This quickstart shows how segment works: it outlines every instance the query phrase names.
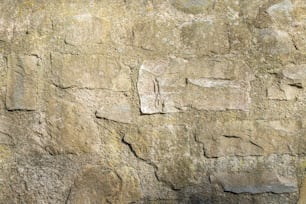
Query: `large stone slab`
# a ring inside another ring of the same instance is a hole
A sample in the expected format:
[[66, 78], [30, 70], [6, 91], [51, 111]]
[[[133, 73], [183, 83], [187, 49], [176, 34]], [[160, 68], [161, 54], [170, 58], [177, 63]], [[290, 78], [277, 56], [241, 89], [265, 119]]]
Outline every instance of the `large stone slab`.
[[119, 176], [113, 171], [109, 170], [105, 170], [95, 167], [89, 167], [76, 179], [69, 195], [68, 202], [66, 203], [74, 204], [74, 203], [78, 204], [85, 203], [106, 203], [110, 201], [115, 199], [120, 190], [122, 183]]
[[47, 105], [46, 120], [46, 130], [49, 136], [50, 136], [49, 141], [46, 145], [46, 149], [53, 154], [72, 154], [87, 153], [91, 153], [99, 151], [99, 147], [100, 143], [99, 134], [98, 128], [95, 123], [90, 112], [80, 105], [79, 106], [75, 104], [60, 98], [61, 97], [54, 97], [54, 98], [48, 101]]
[[225, 191], [235, 193], [249, 193], [254, 194], [271, 192], [274, 193], [290, 193], [298, 191], [297, 180], [296, 178], [286, 177], [279, 175], [274, 171], [264, 170], [257, 172], [242, 172], [220, 173], [216, 173], [211, 176], [211, 181], [214, 182], [220, 183]]
[[163, 53], [175, 50], [180, 44], [180, 31], [173, 20], [164, 21], [164, 19], [155, 20], [142, 18], [142, 19], [135, 22], [132, 28], [132, 42], [133, 46], [149, 51], [156, 51], [160, 53]]
[[193, 108], [201, 110], [225, 110], [230, 109], [248, 111], [251, 100], [249, 96], [250, 86], [249, 82], [252, 78], [251, 72], [246, 64], [239, 60], [215, 59], [204, 59], [188, 61], [180, 58], [171, 57], [167, 59], [154, 60], [150, 61], [145, 61], [140, 68], [138, 83], [138, 92], [140, 97], [141, 111], [146, 114], [178, 112]]
[[89, 13], [84, 13], [82, 14], [73, 16], [71, 19], [67, 20], [65, 28], [65, 43], [78, 46], [80, 45], [91, 44], [99, 44], [103, 43], [108, 40], [109, 36], [110, 26], [109, 22], [106, 21], [100, 18], [94, 16]]
[[38, 105], [39, 91], [39, 84], [41, 69], [39, 65], [40, 60], [37, 56], [29, 55], [23, 55], [11, 54], [8, 58], [8, 77], [7, 81], [6, 104], [6, 108], [9, 110], [36, 110]]
[[52, 56], [52, 72], [54, 80], [54, 83], [63, 88], [76, 87], [80, 88], [99, 89], [108, 89], [116, 91], [127, 91], [131, 88], [130, 75], [130, 71], [128, 67], [120, 64], [119, 62], [112, 58], [108, 58], [100, 55], [71, 55], [67, 54], [53, 53]]
[[283, 153], [294, 154], [298, 153], [299, 141], [298, 135], [302, 132], [302, 125], [300, 121], [281, 120], [269, 121], [259, 120], [257, 121], [232, 121], [222, 122], [218, 121], [201, 123], [200, 127], [197, 130], [197, 139], [202, 142], [204, 146], [205, 154], [208, 157], [244, 156], [265, 155], [275, 153]]
[[137, 156], [157, 166], [158, 171], [156, 172], [160, 180], [164, 181], [176, 189], [179, 189], [192, 184], [199, 183], [201, 176], [201, 170], [197, 163], [195, 158], [202, 155], [202, 149], [199, 144], [195, 142], [188, 127], [179, 124], [173, 125], [169, 125], [162, 126], [147, 126], [139, 127], [137, 134], [129, 134], [124, 137], [124, 141], [130, 144]]

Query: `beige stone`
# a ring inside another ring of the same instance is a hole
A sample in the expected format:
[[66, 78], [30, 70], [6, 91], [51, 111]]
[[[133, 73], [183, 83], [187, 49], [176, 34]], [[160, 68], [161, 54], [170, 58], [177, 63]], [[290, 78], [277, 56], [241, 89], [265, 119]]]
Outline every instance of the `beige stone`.
[[299, 195], [299, 199], [298, 204], [302, 204], [306, 203], [306, 179], [305, 177], [300, 188]]
[[195, 155], [201, 155], [201, 151], [200, 149], [191, 136], [191, 133], [185, 125], [166, 125], [156, 127], [144, 126], [139, 128], [139, 134], [133, 135], [128, 135], [123, 139], [131, 145], [133, 149], [139, 157], [155, 164], [158, 168], [159, 179], [164, 181], [174, 188], [179, 189], [198, 182], [200, 181], [195, 179], [199, 167], [193, 159]]
[[225, 54], [229, 53], [230, 47], [229, 41], [229, 37], [227, 33], [227, 25], [214, 17], [212, 17], [207, 19], [199, 21], [196, 21], [192, 23], [186, 23], [182, 26], [181, 35], [181, 39], [184, 46], [186, 50], [185, 52], [187, 53], [199, 55], [199, 56], [206, 55], [213, 53], [221, 54]]
[[39, 85], [40, 75], [42, 67], [39, 66], [40, 59], [36, 56], [30, 55], [25, 55], [11, 54], [8, 59], [8, 78], [7, 83], [6, 106], [7, 110], [35, 110], [38, 108], [39, 92]]
[[184, 12], [194, 14], [202, 13], [203, 12], [208, 11], [213, 8], [214, 4], [215, 4], [215, 0], [172, 0], [172, 5], [176, 8]]
[[263, 170], [263, 171], [244, 173], [245, 172], [237, 173], [232, 172], [230, 173], [217, 173], [212, 175], [211, 178], [212, 182], [219, 182], [222, 186], [225, 191], [235, 193], [249, 193], [254, 194], [270, 192], [275, 193], [286, 193], [295, 192], [298, 190], [297, 186], [297, 182], [296, 178], [284, 177], [278, 174], [274, 171]]
[[76, 15], [71, 18], [70, 21], [67, 21], [65, 29], [65, 43], [73, 45], [95, 44], [99, 44], [103, 43], [108, 40], [110, 33], [109, 34], [110, 28], [110, 23], [100, 18], [93, 16], [89, 13], [83, 13], [85, 14]]
[[65, 154], [69, 153], [71, 154], [90, 153], [98, 151], [100, 142], [98, 129], [96, 125], [91, 117], [89, 112], [84, 109], [84, 107], [78, 106], [68, 101], [62, 100], [58, 98], [54, 98], [48, 102], [47, 107], [47, 115], [46, 113], [47, 126], [46, 128], [48, 133], [51, 137], [50, 140], [46, 146], [47, 150], [54, 154]]
[[107, 89], [117, 91], [127, 91], [131, 88], [130, 76], [130, 72], [129, 68], [121, 64], [114, 59], [107, 58], [99, 55], [62, 55], [58, 53], [52, 53], [52, 72], [54, 80], [54, 83], [63, 88], [76, 87], [80, 88], [97, 89]]
[[298, 121], [290, 121], [286, 120], [282, 121], [277, 120], [275, 121], [265, 121], [259, 120], [257, 121], [240, 121], [218, 122], [218, 121], [202, 124], [201, 128], [199, 128], [197, 135], [198, 140], [204, 144], [205, 156], [211, 157], [240, 156], [263, 155], [279, 152], [286, 153], [297, 153], [299, 144], [298, 141], [298, 136], [302, 130], [301, 123]]
[[253, 77], [247, 65], [240, 61], [234, 61], [223, 59], [215, 59], [219, 61], [205, 59], [189, 61], [179, 58], [170, 58], [153, 61], [145, 61], [140, 68], [138, 84], [137, 85], [140, 98], [141, 111], [146, 114], [174, 112], [179, 112], [193, 108], [201, 110], [224, 110], [231, 109], [248, 110], [251, 101], [249, 96], [250, 86], [249, 82]]
[[126, 123], [132, 123], [133, 121], [132, 111], [131, 108], [130, 103], [128, 99], [124, 94], [118, 93], [114, 93], [107, 96], [106, 96], [102, 99], [100, 105], [99, 103], [100, 108], [96, 111], [96, 117], [99, 118], [103, 118], [119, 122]]
[[116, 201], [116, 197], [119, 192], [122, 185], [122, 181], [121, 181], [119, 176], [113, 171], [109, 170], [105, 170], [100, 167], [89, 167], [84, 170], [83, 174], [78, 177], [74, 182], [73, 186], [69, 195], [68, 201], [67, 203], [75, 204], [92, 203], [100, 203], [102, 204]]
[[142, 20], [136, 21], [132, 29], [132, 42], [133, 46], [140, 48], [147, 51], [156, 51], [160, 53], [166, 53], [173, 50], [180, 45], [180, 38], [179, 33], [180, 35], [179, 28], [175, 24], [175, 22], [171, 20], [165, 21], [165, 19], [154, 20], [152, 19], [144, 19]]

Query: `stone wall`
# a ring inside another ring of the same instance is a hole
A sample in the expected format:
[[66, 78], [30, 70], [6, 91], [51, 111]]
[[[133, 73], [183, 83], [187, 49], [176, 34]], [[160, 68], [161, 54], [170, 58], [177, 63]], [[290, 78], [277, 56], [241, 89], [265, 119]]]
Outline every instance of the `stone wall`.
[[306, 180], [302, 178], [306, 172], [306, 2], [302, 0], [56, 0], [1, 0], [0, 5], [0, 195], [0, 203], [57, 203], [69, 204], [130, 203], [169, 204], [175, 203], [210, 204], [285, 204], [306, 203]]

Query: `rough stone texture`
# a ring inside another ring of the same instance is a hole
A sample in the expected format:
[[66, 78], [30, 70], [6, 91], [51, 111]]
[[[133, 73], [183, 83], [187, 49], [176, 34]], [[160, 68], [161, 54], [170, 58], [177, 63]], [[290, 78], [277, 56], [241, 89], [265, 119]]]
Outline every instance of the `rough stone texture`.
[[306, 143], [306, 2], [302, 0], [175, 0], [60, 0], [56, 1], [40, 0], [7, 0], [0, 3], [0, 203], [43, 203], [86, 203], [147, 203], [264, 204], [301, 204], [305, 203]]
[[264, 172], [248, 173], [225, 174], [221, 174], [211, 175], [211, 182], [220, 182], [223, 187], [225, 191], [236, 193], [248, 193], [255, 194], [267, 192], [278, 193], [288, 193], [297, 191], [297, 183], [295, 178], [284, 178], [277, 175], [277, 172], [263, 171]]
[[[249, 110], [250, 99], [249, 95], [250, 87], [249, 81], [251, 78], [250, 70], [246, 64], [240, 61], [230, 60], [220, 58], [212, 59], [204, 59], [188, 61], [183, 59], [173, 58], [154, 61], [145, 61], [140, 67], [138, 83], [138, 92], [140, 97], [141, 109], [142, 113], [149, 114], [156, 113], [179, 112], [193, 108], [201, 110], [224, 110], [228, 109]], [[225, 57], [230, 59], [230, 56]]]
[[8, 110], [35, 110], [38, 104], [38, 84], [40, 80], [39, 73], [41, 68], [39, 66], [39, 58], [36, 56], [30, 56], [32, 55], [26, 56], [13, 54], [8, 57], [8, 70], [7, 85], [6, 106]]

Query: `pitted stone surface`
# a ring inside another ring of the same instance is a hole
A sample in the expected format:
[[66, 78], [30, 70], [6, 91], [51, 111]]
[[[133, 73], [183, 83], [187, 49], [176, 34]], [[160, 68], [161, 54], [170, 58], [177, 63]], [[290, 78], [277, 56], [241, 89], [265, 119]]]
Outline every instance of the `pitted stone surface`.
[[57, 203], [79, 203], [158, 204], [162, 203], [275, 204], [294, 204], [304, 202], [306, 159], [306, 5], [305, 0], [114, 0], [60, 0], [56, 1], [40, 0], [9, 0], [0, 2], [0, 203]]

